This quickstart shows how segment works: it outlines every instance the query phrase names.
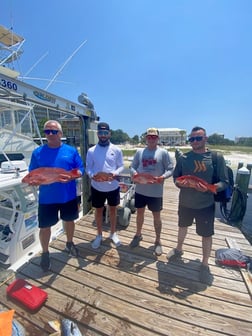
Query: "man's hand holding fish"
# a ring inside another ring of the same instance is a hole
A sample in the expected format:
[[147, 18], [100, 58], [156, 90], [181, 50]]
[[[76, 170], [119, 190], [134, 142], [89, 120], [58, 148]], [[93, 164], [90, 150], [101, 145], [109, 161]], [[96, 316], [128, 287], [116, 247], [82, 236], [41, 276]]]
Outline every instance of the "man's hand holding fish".
[[80, 171], [79, 170], [76, 176], [72, 176], [68, 174], [65, 174], [63, 173], [59, 175], [58, 182], [65, 183], [66, 183], [72, 180], [82, 176], [82, 175]]
[[51, 167], [41, 167], [36, 169], [35, 169], [30, 172], [22, 179], [22, 183], [26, 183], [33, 186], [37, 186], [51, 184], [57, 182], [66, 183], [74, 179], [76, 179], [82, 176], [82, 175], [81, 171], [76, 168], [69, 171], [66, 170], [61, 168]]
[[201, 192], [207, 192], [209, 191], [213, 193], [216, 193], [216, 185], [212, 184], [209, 184], [204, 180], [195, 176], [191, 175], [183, 175], [185, 176], [181, 176], [176, 179], [176, 186], [180, 187], [193, 188]]
[[164, 179], [165, 180], [163, 176], [156, 176], [158, 177], [154, 177], [155, 183], [159, 183], [160, 184], [164, 183]]
[[154, 176], [149, 173], [135, 173], [132, 177], [132, 179], [134, 183], [143, 184], [150, 184], [157, 183], [157, 181], [156, 181]]
[[103, 182], [112, 181], [114, 179], [114, 175], [111, 173], [101, 172], [96, 173], [92, 178], [96, 181], [99, 182]]

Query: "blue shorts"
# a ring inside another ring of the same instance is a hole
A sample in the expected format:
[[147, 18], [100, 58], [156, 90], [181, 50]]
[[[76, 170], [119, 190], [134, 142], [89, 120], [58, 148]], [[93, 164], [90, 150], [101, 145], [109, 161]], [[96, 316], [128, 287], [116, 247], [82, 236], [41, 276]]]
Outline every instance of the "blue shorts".
[[214, 230], [215, 208], [215, 204], [214, 204], [209, 207], [200, 209], [194, 209], [188, 208], [181, 206], [179, 206], [178, 213], [179, 218], [178, 225], [180, 227], [187, 227], [192, 225], [195, 218], [196, 228], [196, 233], [200, 236], [205, 237], [209, 237], [213, 235], [214, 235]]
[[78, 218], [79, 217], [78, 206], [77, 198], [65, 203], [49, 204], [39, 204], [38, 210], [38, 214], [39, 228], [43, 228], [50, 227], [56, 224], [59, 220], [59, 212], [60, 214], [60, 219], [64, 220], [65, 221], [72, 221]]
[[138, 208], [142, 208], [146, 206], [147, 206], [150, 211], [154, 212], [158, 212], [162, 210], [163, 198], [161, 197], [153, 197], [145, 196], [141, 194], [135, 193], [135, 207]]
[[118, 187], [117, 189], [107, 192], [102, 192], [92, 187], [91, 188], [91, 194], [92, 206], [96, 208], [100, 208], [104, 206], [106, 199], [107, 201], [109, 206], [116, 206], [120, 204], [120, 188]]

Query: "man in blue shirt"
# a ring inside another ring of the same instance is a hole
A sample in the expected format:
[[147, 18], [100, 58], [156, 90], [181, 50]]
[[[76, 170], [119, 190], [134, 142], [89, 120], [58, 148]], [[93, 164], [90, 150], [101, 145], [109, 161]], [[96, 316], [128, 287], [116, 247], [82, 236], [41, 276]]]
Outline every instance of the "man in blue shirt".
[[[75, 225], [74, 220], [78, 218], [78, 204], [76, 190], [76, 181], [67, 175], [64, 175], [64, 182], [58, 182], [39, 186], [39, 197], [38, 218], [40, 231], [39, 236], [42, 249], [42, 255], [40, 265], [45, 272], [50, 269], [49, 245], [51, 234], [51, 226], [55, 225], [59, 220], [58, 213], [60, 213], [60, 217], [64, 222], [65, 230], [67, 239], [65, 251], [71, 255], [78, 256], [78, 251], [73, 242], [73, 238]], [[29, 167], [29, 171], [42, 167], [53, 167], [62, 168], [68, 171], [77, 168], [80, 176], [84, 173], [83, 163], [77, 149], [61, 142], [62, 132], [61, 124], [54, 120], [49, 120], [44, 125], [44, 133], [47, 139], [47, 144], [39, 147], [33, 151]]]

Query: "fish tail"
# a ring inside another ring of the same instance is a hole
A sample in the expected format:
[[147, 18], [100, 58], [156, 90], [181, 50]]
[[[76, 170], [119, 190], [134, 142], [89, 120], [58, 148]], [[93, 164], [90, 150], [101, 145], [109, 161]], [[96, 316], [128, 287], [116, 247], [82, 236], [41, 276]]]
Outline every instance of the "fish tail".
[[216, 185], [212, 184], [208, 184], [210, 185], [208, 186], [210, 191], [215, 194], [217, 193], [217, 189]]
[[73, 169], [71, 171], [71, 176], [74, 177], [79, 177], [80, 175], [79, 169], [77, 168]]
[[30, 177], [30, 173], [29, 173], [23, 177], [21, 181], [23, 183], [28, 183]]

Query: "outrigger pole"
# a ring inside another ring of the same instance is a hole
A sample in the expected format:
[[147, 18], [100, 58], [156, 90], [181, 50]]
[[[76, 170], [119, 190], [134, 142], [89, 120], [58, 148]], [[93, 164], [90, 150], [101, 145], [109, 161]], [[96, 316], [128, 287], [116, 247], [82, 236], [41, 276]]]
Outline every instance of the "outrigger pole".
[[35, 62], [35, 64], [23, 75], [25, 76], [21, 78], [23, 78], [29, 75], [29, 74], [42, 60], [48, 55], [48, 51], [43, 55], [41, 56], [37, 62]]
[[80, 45], [68, 58], [56, 73], [50, 81], [46, 87], [45, 90], [49, 90], [48, 89], [53, 83], [58, 76], [67, 64], [80, 49], [87, 41], [86, 39], [85, 41], [83, 41]]

